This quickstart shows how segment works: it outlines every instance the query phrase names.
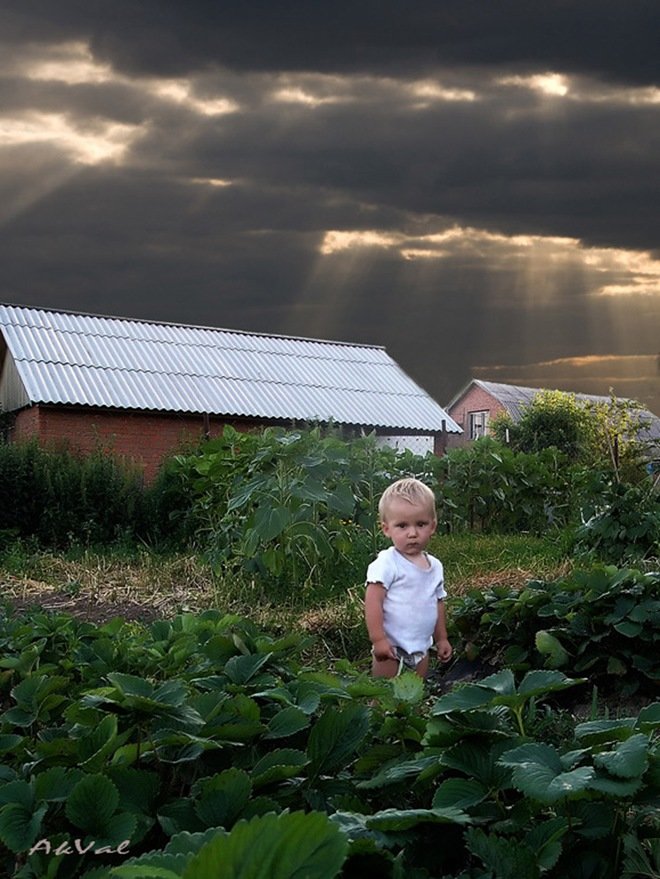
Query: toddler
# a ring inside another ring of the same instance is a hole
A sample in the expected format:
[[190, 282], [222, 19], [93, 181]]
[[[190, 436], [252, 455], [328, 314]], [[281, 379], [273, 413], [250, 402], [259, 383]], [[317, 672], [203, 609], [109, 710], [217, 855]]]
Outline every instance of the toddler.
[[392, 677], [397, 675], [403, 665], [413, 669], [422, 677], [426, 676], [429, 665], [428, 650], [434, 643], [438, 658], [445, 663], [452, 656], [452, 648], [447, 638], [444, 600], [446, 596], [442, 562], [424, 551], [436, 528], [435, 498], [432, 491], [416, 478], [400, 479], [388, 487], [381, 497], [378, 510], [382, 529], [393, 545], [380, 553], [368, 567], [365, 603], [365, 619], [372, 646], [372, 673], [379, 677]]

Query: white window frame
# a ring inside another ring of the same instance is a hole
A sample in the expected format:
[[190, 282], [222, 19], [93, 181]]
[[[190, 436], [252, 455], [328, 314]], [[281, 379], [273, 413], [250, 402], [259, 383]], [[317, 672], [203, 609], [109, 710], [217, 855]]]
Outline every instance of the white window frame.
[[469, 439], [473, 441], [488, 434], [489, 414], [489, 410], [477, 410], [468, 412], [469, 430]]

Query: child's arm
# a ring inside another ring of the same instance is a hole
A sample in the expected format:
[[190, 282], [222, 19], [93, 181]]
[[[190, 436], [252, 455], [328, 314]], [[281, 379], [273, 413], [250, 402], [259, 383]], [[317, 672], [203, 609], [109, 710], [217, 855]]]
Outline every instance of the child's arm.
[[382, 583], [372, 582], [367, 584], [365, 599], [365, 619], [369, 637], [373, 646], [373, 652], [376, 660], [381, 661], [388, 659], [396, 659], [396, 653], [385, 633], [383, 626], [383, 606], [386, 590]]
[[438, 611], [436, 624], [433, 635], [438, 659], [443, 662], [447, 662], [451, 657], [453, 649], [447, 637], [446, 618], [446, 614], [444, 600], [440, 599], [437, 605]]

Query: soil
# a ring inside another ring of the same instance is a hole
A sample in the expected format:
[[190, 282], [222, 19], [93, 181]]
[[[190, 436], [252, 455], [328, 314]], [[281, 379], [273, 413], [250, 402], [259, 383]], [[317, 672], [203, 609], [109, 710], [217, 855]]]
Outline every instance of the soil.
[[4, 604], [11, 613], [20, 614], [41, 610], [53, 613], [65, 613], [82, 620], [101, 625], [117, 617], [130, 621], [149, 623], [164, 616], [157, 608], [136, 603], [119, 601], [107, 602], [94, 599], [86, 595], [69, 595], [48, 589], [31, 591], [24, 596], [9, 596], [4, 599]]

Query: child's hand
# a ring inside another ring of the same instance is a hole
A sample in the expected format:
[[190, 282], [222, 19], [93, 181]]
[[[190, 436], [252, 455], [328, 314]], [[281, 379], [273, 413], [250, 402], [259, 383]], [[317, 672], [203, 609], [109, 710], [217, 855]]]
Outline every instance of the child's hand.
[[441, 639], [435, 643], [438, 661], [445, 663], [449, 661], [453, 653], [453, 649], [450, 643], [447, 639]]
[[397, 659], [396, 653], [393, 647], [387, 638], [380, 639], [382, 640], [374, 642], [372, 650], [374, 656], [377, 661], [382, 661], [390, 659]]

